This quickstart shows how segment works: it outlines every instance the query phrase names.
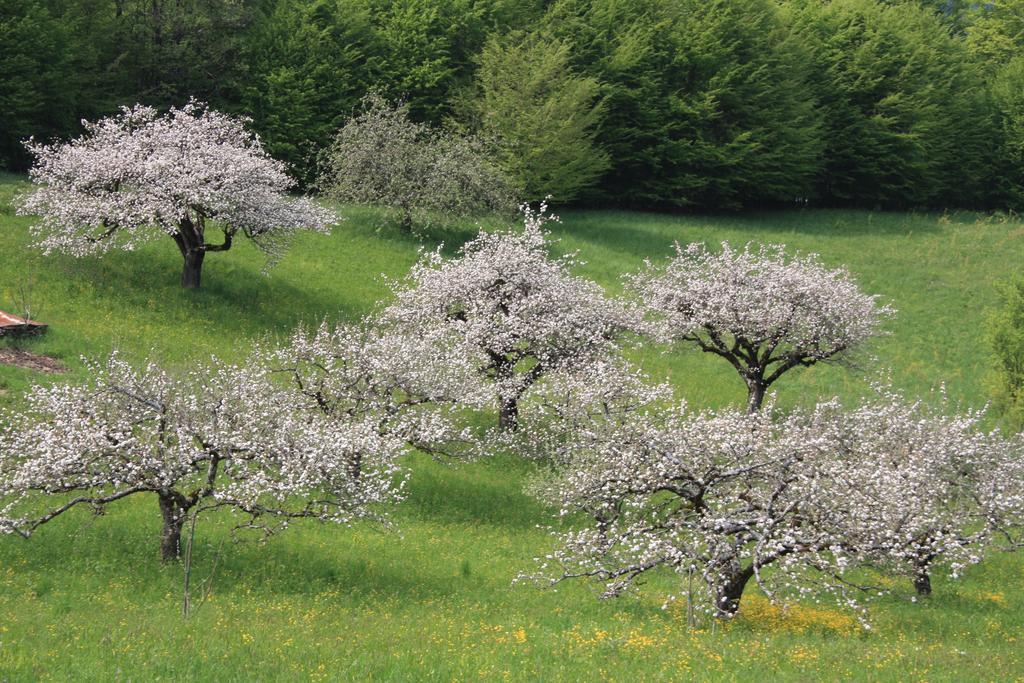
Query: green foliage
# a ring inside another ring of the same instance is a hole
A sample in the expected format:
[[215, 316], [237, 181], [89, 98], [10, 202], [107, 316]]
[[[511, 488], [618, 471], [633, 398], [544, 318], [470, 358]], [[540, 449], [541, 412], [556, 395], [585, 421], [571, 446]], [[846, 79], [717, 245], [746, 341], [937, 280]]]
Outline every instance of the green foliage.
[[967, 25], [971, 22], [973, 16], [991, 4], [989, 3], [979, 3], [975, 0], [918, 0], [919, 4], [924, 8], [935, 13], [943, 23], [956, 35], [963, 35]]
[[1018, 211], [1024, 210], [1024, 55], [1018, 55], [997, 72], [992, 82], [992, 93], [1000, 126], [1001, 140], [1001, 148], [997, 156], [1001, 171], [998, 176], [998, 181], [1007, 205]]
[[74, 107], [79, 118], [91, 118], [112, 112], [117, 106], [139, 102], [156, 106], [181, 105], [193, 96], [224, 109], [237, 108], [246, 67], [242, 61], [244, 38], [252, 23], [257, 0], [63, 0], [55, 0], [47, 6], [60, 8], [59, 16], [66, 31], [67, 49], [75, 65], [76, 79], [70, 84], [77, 89]]
[[998, 0], [980, 7], [972, 16], [972, 20], [967, 29], [966, 46], [983, 65], [991, 94], [991, 100], [1000, 136], [999, 146], [994, 162], [998, 169], [994, 186], [996, 196], [1000, 203], [1018, 211], [1024, 209], [1024, 0]]
[[455, 40], [468, 32], [471, 39], [479, 36], [475, 26], [469, 27], [479, 16], [471, 12], [461, 16], [455, 10], [454, 3], [431, 0], [369, 0], [367, 4], [375, 19], [376, 28], [384, 51], [381, 85], [392, 98], [404, 98], [416, 104], [415, 115], [435, 122], [447, 109], [446, 94], [458, 78], [460, 55], [455, 52]]
[[673, 94], [684, 90], [683, 72], [675, 61], [672, 33], [676, 14], [672, 3], [661, 0], [558, 0], [550, 9], [544, 21], [553, 36], [573, 46], [573, 66], [577, 72], [595, 78], [603, 84], [605, 115], [597, 141], [615, 163], [601, 183], [602, 194], [624, 203], [638, 204], [671, 202], [665, 183], [671, 139], [679, 136], [674, 123]]
[[504, 31], [508, 26], [529, 20], [537, 0], [522, 3], [520, 7], [506, 0], [356, 0], [365, 5], [373, 19], [374, 28], [381, 45], [383, 57], [378, 85], [388, 97], [409, 101], [412, 118], [438, 123], [451, 111], [451, 95], [454, 90], [470, 82], [475, 55], [479, 52], [490, 31]]
[[407, 101], [414, 120], [438, 123], [451, 111], [451, 92], [471, 78], [474, 56], [491, 30], [528, 19], [537, 12], [529, 3], [458, 0], [266, 0], [244, 38], [246, 78], [241, 88], [240, 109], [251, 116], [273, 155], [290, 163], [303, 185], [312, 185], [317, 173], [316, 158], [345, 120], [353, 114], [363, 96], [373, 88], [393, 99]]
[[27, 136], [67, 138], [79, 131], [79, 121], [112, 114], [120, 104], [179, 105], [194, 96], [225, 112], [249, 115], [273, 154], [287, 161], [305, 186], [315, 180], [317, 155], [371, 87], [408, 103], [412, 120], [437, 125], [459, 112], [468, 88], [493, 112], [488, 125], [508, 141], [504, 162], [533, 197], [550, 192], [561, 198], [652, 207], [733, 208], [808, 200], [828, 205], [1020, 208], [1024, 185], [1018, 151], [1018, 73], [1008, 66], [1024, 51], [1024, 0], [921, 0], [914, 2], [879, 0], [181, 0], [8, 0], [0, 11], [0, 166], [19, 170], [27, 160], [17, 141]]
[[245, 32], [253, 22], [256, 0], [119, 0], [115, 5], [115, 13], [110, 25], [111, 37], [116, 46], [107, 59], [114, 59], [113, 87], [122, 101], [140, 102], [154, 106], [180, 105], [192, 96], [217, 107], [238, 102], [240, 85], [245, 76], [245, 64], [241, 61]]
[[819, 159], [818, 119], [802, 82], [803, 57], [774, 4], [766, 0], [719, 2], [645, 0], [639, 4], [622, 0], [562, 0], [554, 5], [547, 20], [551, 31], [574, 46], [574, 66], [604, 83], [607, 112], [599, 139], [616, 164], [603, 183], [607, 196], [633, 203], [732, 207], [764, 201], [787, 201], [808, 196]]
[[794, 11], [794, 29], [804, 40], [812, 62], [811, 89], [817, 94], [824, 117], [825, 167], [818, 181], [820, 195], [832, 202], [890, 206], [978, 205], [985, 203], [995, 133], [984, 95], [981, 72], [975, 67], [962, 43], [953, 37], [934, 13], [909, 3], [887, 5], [871, 0], [838, 0], [828, 3], [805, 0]]
[[247, 40], [247, 63], [250, 75], [242, 92], [242, 106], [263, 138], [270, 154], [290, 165], [304, 186], [311, 184], [316, 176], [316, 155], [329, 144], [331, 138], [370, 87], [377, 81], [380, 68], [379, 50], [367, 11], [357, 4], [338, 0], [281, 0], [267, 13], [262, 15]]
[[966, 43], [970, 51], [990, 65], [997, 67], [1020, 55], [1024, 45], [1024, 0], [993, 0], [986, 2], [971, 14], [966, 37]]
[[570, 70], [570, 46], [541, 32], [513, 32], [501, 37], [493, 35], [480, 54], [474, 95], [467, 105], [468, 114], [483, 137], [496, 140], [499, 146], [499, 163], [522, 191], [524, 201], [539, 201], [549, 194], [558, 202], [571, 201], [594, 184], [610, 164], [609, 156], [596, 146], [595, 139], [604, 104], [599, 99], [600, 85], [594, 78], [577, 76]]
[[682, 16], [675, 35], [687, 80], [685, 92], [679, 95], [677, 126], [682, 126], [682, 135], [673, 146], [672, 167], [678, 201], [712, 207], [733, 207], [764, 201], [787, 202], [810, 197], [821, 157], [820, 123], [814, 97], [806, 88], [806, 56], [800, 45], [801, 39], [788, 31], [775, 3], [768, 0], [690, 0], [682, 4]]
[[33, 135], [42, 139], [65, 134], [74, 126], [75, 71], [69, 42], [71, 37], [68, 24], [59, 16], [55, 16], [43, 5], [33, 0], [11, 0], [0, 5], [0, 131], [0, 166], [21, 167], [28, 161], [20, 141]]
[[996, 406], [1015, 430], [1024, 428], [1024, 277], [1001, 287], [999, 306], [993, 310], [987, 322], [987, 338], [995, 359], [995, 374], [992, 386]]

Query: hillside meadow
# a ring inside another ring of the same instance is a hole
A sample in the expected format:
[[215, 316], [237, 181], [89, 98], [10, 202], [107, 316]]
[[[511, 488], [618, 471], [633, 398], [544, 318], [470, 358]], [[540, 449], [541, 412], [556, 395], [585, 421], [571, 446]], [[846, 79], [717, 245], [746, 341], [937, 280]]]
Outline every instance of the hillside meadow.
[[[209, 598], [186, 620], [181, 615], [182, 569], [159, 563], [157, 503], [142, 499], [111, 505], [102, 519], [80, 510], [44, 527], [30, 540], [0, 537], [0, 680], [659, 680], [700, 679], [1024, 680], [1024, 558], [996, 555], [954, 582], [939, 576], [932, 599], [913, 603], [909, 581], [871, 604], [871, 630], [861, 629], [853, 615], [827, 604], [799, 604], [784, 612], [752, 593], [734, 623], [688, 626], [683, 602], [665, 603], [680, 588], [671, 575], [658, 575], [636, 595], [601, 602], [594, 587], [579, 583], [547, 591], [512, 579], [551, 547], [550, 513], [521, 492], [533, 466], [506, 454], [470, 464], [441, 464], [419, 454], [408, 459], [412, 474], [407, 500], [394, 513], [394, 530], [297, 525], [264, 543], [228, 536], [228, 515], [198, 527], [195, 578], [209, 583]], [[101, 357], [115, 346], [134, 359], [151, 355], [171, 367], [210, 357], [241, 360], [253, 342], [274, 342], [299, 324], [356, 319], [388, 296], [388, 278], [402, 277], [422, 247], [452, 250], [474, 233], [470, 223], [418, 240], [378, 224], [372, 211], [351, 209], [331, 236], [301, 235], [283, 261], [264, 276], [262, 256], [247, 243], [207, 259], [202, 290], [179, 289], [180, 257], [168, 238], [133, 252], [86, 259], [43, 255], [28, 249], [31, 219], [15, 216], [8, 203], [25, 185], [21, 176], [0, 176], [0, 309], [18, 313], [26, 299], [50, 332], [16, 346], [60, 360], [72, 382], [86, 372], [81, 357]], [[792, 373], [777, 384], [783, 408], [833, 394], [856, 398], [883, 372], [910, 394], [925, 395], [943, 385], [955, 404], [983, 406], [990, 358], [980, 333], [986, 310], [996, 301], [996, 285], [1024, 263], [1024, 224], [1000, 216], [809, 210], [687, 217], [619, 211], [567, 211], [553, 229], [561, 251], [578, 251], [581, 272], [616, 293], [623, 274], [670, 253], [673, 241], [781, 242], [796, 250], [819, 252], [827, 264], [848, 266], [866, 291], [878, 294], [899, 311], [885, 336], [856, 358], [856, 368], [820, 367]], [[649, 346], [630, 351], [654, 377], [669, 377], [680, 396], [699, 409], [743, 402], [746, 390], [721, 360]], [[54, 377], [0, 365], [0, 405], [17, 406], [28, 386]]]

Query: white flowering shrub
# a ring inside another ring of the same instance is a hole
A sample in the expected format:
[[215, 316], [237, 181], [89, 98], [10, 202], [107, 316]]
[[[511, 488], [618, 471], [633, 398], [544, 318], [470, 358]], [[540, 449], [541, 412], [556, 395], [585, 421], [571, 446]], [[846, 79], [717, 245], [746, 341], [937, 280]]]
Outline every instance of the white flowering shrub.
[[531, 392], [529, 412], [522, 417], [517, 433], [507, 435], [505, 442], [509, 447], [535, 460], [546, 462], [553, 466], [570, 466], [578, 449], [585, 448], [586, 437], [595, 427], [605, 430], [611, 424], [621, 426], [644, 415], [659, 414], [676, 404], [671, 387], [665, 383], [654, 383], [650, 377], [621, 357], [611, 356], [578, 366], [557, 370], [549, 374], [543, 383]]
[[604, 596], [618, 596], [649, 571], [664, 566], [679, 574], [695, 603], [714, 615], [729, 617], [738, 610], [745, 587], [753, 579], [772, 600], [830, 595], [851, 608], [885, 588], [873, 585], [870, 572], [852, 570], [868, 565], [912, 575], [921, 593], [928, 587], [928, 572], [933, 563], [944, 562], [955, 574], [978, 559], [998, 536], [1014, 547], [1021, 527], [1024, 491], [1022, 442], [979, 430], [976, 415], [945, 417], [888, 393], [847, 413], [835, 400], [788, 416], [730, 410], [692, 414], [684, 406], [660, 410], [657, 401], [613, 403], [627, 410], [607, 410], [608, 388], [595, 390], [591, 378], [578, 383], [569, 382], [550, 398], [564, 401], [567, 418], [553, 421], [544, 428], [562, 432], [538, 437], [541, 447], [556, 449], [555, 464], [531, 485], [532, 493], [555, 507], [562, 518], [587, 520], [582, 527], [557, 533], [558, 549], [539, 559], [538, 571], [523, 576], [555, 584], [568, 579], [589, 578], [605, 583]]
[[404, 229], [412, 231], [416, 225], [427, 224], [438, 218], [447, 219], [495, 213], [512, 213], [516, 206], [514, 192], [509, 179], [491, 160], [488, 146], [479, 138], [436, 129], [410, 119], [407, 104], [388, 102], [380, 93], [372, 92], [363, 99], [363, 110], [346, 122], [321, 158], [322, 172], [317, 184], [326, 195], [343, 202], [385, 207], [396, 215]]
[[[67, 142], [48, 145], [30, 141], [26, 144], [36, 161], [30, 173], [35, 189], [20, 199], [18, 213], [42, 217], [32, 229], [39, 247], [48, 253], [56, 251], [81, 256], [118, 248], [130, 250], [161, 235], [173, 239], [184, 259], [182, 287], [198, 288], [205, 254], [229, 249], [239, 233], [251, 239], [271, 257], [278, 257], [293, 231], [308, 229], [326, 233], [337, 218], [334, 213], [308, 200], [287, 195], [294, 184], [283, 164], [267, 156], [258, 138], [246, 129], [244, 120], [210, 110], [200, 103], [192, 102], [163, 114], [149, 106], [124, 107], [120, 114], [91, 123], [84, 121], [85, 135]], [[210, 242], [207, 234], [212, 229], [222, 234], [219, 242]]]
[[649, 263], [645, 270], [629, 279], [632, 290], [653, 318], [652, 331], [662, 340], [689, 344], [729, 361], [748, 386], [748, 411], [759, 410], [769, 387], [786, 372], [794, 368], [837, 359], [878, 333], [881, 323], [894, 312], [889, 306], [879, 304], [877, 297], [862, 293], [847, 270], [826, 268], [814, 254], [787, 257], [783, 245], [735, 250], [725, 242], [718, 254], [697, 243], [676, 248], [676, 256], [660, 267]]
[[661, 413], [637, 414], [630, 420], [596, 421], [588, 429], [575, 431], [557, 467], [533, 487], [534, 493], [557, 508], [562, 517], [582, 515], [590, 522], [584, 527], [558, 534], [558, 549], [541, 559], [535, 578], [554, 583], [573, 578], [592, 578], [605, 583], [604, 597], [618, 596], [649, 571], [662, 566], [674, 570], [693, 591], [688, 597], [700, 608], [718, 616], [733, 616], [748, 583], [754, 579], [773, 600], [808, 593], [831, 593], [847, 604], [855, 600], [857, 589], [844, 575], [848, 567], [866, 558], [863, 549], [846, 544], [844, 519], [833, 511], [829, 490], [818, 477], [824, 454], [813, 440], [802, 439], [787, 423], [765, 414], [730, 411], [692, 415], [683, 407]]
[[483, 232], [463, 246], [455, 259], [444, 259], [439, 252], [427, 253], [394, 288], [395, 299], [381, 314], [382, 323], [413, 337], [447, 339], [464, 353], [461, 361], [493, 385], [498, 402], [500, 425], [511, 430], [518, 424], [519, 401], [526, 391], [548, 373], [582, 368], [617, 352], [621, 335], [636, 324], [626, 308], [606, 296], [597, 284], [572, 274], [573, 256], [551, 257], [549, 233], [543, 226], [550, 219], [543, 204], [537, 213], [526, 207], [523, 231]]
[[981, 561], [990, 547], [1016, 548], [1024, 525], [1024, 441], [1020, 435], [1007, 439], [998, 430], [987, 432], [980, 427], [985, 414], [981, 411], [949, 416], [921, 401], [909, 402], [899, 394], [883, 388], [877, 396], [846, 412], [838, 401], [822, 403], [806, 423], [807, 436], [829, 443], [828, 480], [834, 482], [834, 510], [846, 518], [847, 541], [871, 549], [874, 564], [910, 577], [919, 595], [930, 595], [932, 567], [942, 565], [956, 577], [968, 566]]
[[291, 406], [321, 415], [327, 419], [345, 422], [357, 418], [373, 422], [380, 434], [431, 454], [469, 456], [479, 453], [481, 445], [470, 429], [462, 426], [460, 411], [466, 408], [483, 408], [491, 401], [491, 391], [474, 370], [461, 361], [461, 351], [444, 339], [394, 334], [366, 324], [331, 327], [323, 323], [314, 333], [299, 328], [286, 345], [265, 355], [265, 363], [273, 373], [283, 378], [289, 389]]
[[161, 553], [164, 560], [176, 558], [181, 551], [180, 535], [187, 516], [223, 507], [242, 515], [242, 526], [273, 530], [273, 523], [302, 518], [345, 524], [361, 519], [384, 520], [385, 508], [401, 499], [405, 477], [395, 460], [407, 448], [404, 437], [381, 430], [378, 410], [331, 415], [330, 419], [297, 401], [291, 388], [271, 380], [269, 369], [255, 362], [240, 366], [213, 363], [176, 377], [151, 364], [137, 370], [115, 354], [104, 364], [93, 364], [91, 381], [81, 386], [68, 384], [34, 388], [27, 394], [27, 410], [5, 413], [0, 424], [0, 531], [28, 537], [41, 525], [76, 507], [97, 509], [131, 495], [151, 495], [158, 500], [163, 519]]

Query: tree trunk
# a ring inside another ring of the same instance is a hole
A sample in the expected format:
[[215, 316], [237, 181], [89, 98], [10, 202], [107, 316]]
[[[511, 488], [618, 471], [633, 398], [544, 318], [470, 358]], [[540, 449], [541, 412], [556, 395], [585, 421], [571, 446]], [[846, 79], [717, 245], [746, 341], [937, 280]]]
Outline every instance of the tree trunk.
[[516, 431], [519, 425], [518, 420], [518, 398], [501, 398], [499, 409], [499, 428], [503, 431]]
[[914, 566], [913, 584], [918, 596], [925, 597], [930, 596], [932, 592], [932, 588], [930, 578], [930, 561], [917, 561]]
[[231, 248], [233, 232], [225, 230], [223, 244], [213, 245], [205, 243], [205, 218], [199, 213], [194, 219], [188, 216], [184, 217], [180, 220], [178, 230], [172, 236], [182, 255], [184, 262], [181, 280], [182, 287], [186, 289], [196, 289], [200, 287], [202, 266], [206, 253], [212, 251], [226, 251]]
[[161, 536], [161, 558], [163, 562], [177, 560], [181, 553], [181, 532], [186, 519], [187, 509], [184, 497], [174, 491], [158, 493], [159, 503], [163, 521], [163, 528]]
[[202, 266], [205, 256], [205, 251], [200, 250], [196, 251], [188, 251], [184, 253], [184, 265], [181, 278], [181, 286], [186, 289], [197, 289], [200, 287]]
[[767, 386], [763, 380], [759, 378], [747, 379], [748, 393], [747, 413], [752, 414], [760, 411], [766, 394]]
[[349, 476], [353, 482], [358, 482], [361, 476], [362, 456], [357, 453], [348, 463], [346, 469]]
[[754, 574], [753, 566], [742, 570], [737, 564], [734, 569], [716, 588], [716, 616], [720, 618], [732, 618], [737, 612], [740, 605], [740, 600], [746, 585]]

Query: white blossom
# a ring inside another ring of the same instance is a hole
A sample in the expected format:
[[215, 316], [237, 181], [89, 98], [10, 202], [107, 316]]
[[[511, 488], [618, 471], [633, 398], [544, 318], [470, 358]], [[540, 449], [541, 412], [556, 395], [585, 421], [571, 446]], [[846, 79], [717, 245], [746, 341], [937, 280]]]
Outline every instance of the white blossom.
[[820, 404], [804, 428], [829, 445], [832, 458], [826, 465], [834, 493], [834, 510], [846, 518], [847, 542], [871, 550], [874, 563], [912, 578], [919, 594], [931, 593], [931, 573], [936, 565], [945, 565], [954, 576], [981, 560], [990, 546], [1016, 547], [1024, 520], [1024, 448], [1020, 436], [1008, 439], [997, 430], [985, 431], [980, 426], [985, 414], [981, 411], [948, 415], [922, 401], [911, 402], [890, 389], [880, 388], [877, 395], [846, 412], [837, 400]]
[[[31, 229], [39, 247], [47, 253], [61, 251], [78, 257], [118, 248], [130, 250], [161, 235], [173, 238], [187, 264], [195, 266], [195, 279], [182, 284], [197, 287], [203, 254], [229, 249], [236, 234], [245, 234], [272, 257], [278, 257], [290, 234], [304, 228], [326, 233], [337, 215], [309, 200], [287, 196], [294, 184], [283, 164], [267, 156], [258, 137], [246, 130], [245, 121], [209, 109], [194, 101], [163, 114], [149, 106], [124, 107], [118, 115], [93, 122], [82, 121], [86, 134], [69, 142], [46, 145], [30, 141], [26, 145], [37, 161], [29, 174], [36, 188], [20, 199], [18, 212], [42, 217]], [[207, 241], [206, 230], [213, 223], [223, 232], [220, 244]]]
[[518, 401], [540, 379], [551, 372], [578, 370], [616, 354], [622, 334], [636, 324], [628, 309], [606, 296], [598, 285], [570, 272], [576, 263], [572, 256], [552, 257], [550, 240], [544, 224], [552, 219], [543, 204], [537, 213], [524, 205], [525, 225], [523, 231], [484, 232], [463, 246], [455, 259], [444, 259], [439, 251], [428, 253], [413, 267], [405, 280], [394, 285], [395, 301], [381, 313], [381, 323], [412, 337], [447, 339], [463, 352], [462, 362], [493, 383], [502, 425], [513, 429], [518, 421]]
[[693, 344], [702, 350], [722, 357], [735, 367], [748, 386], [748, 410], [759, 410], [767, 388], [784, 373], [793, 368], [835, 359], [878, 333], [881, 322], [893, 313], [891, 307], [879, 304], [876, 297], [861, 292], [846, 268], [827, 269], [814, 253], [788, 258], [782, 245], [762, 246], [753, 251], [749, 244], [740, 252], [724, 242], [718, 254], [695, 242], [685, 247], [676, 246], [676, 256], [662, 267], [648, 263], [645, 271], [630, 278], [631, 289], [655, 319], [650, 328], [661, 340]]
[[[103, 364], [90, 364], [91, 380], [83, 385], [62, 384], [32, 389], [27, 396], [28, 408], [22, 412], [9, 411], [2, 416], [0, 439], [0, 531], [26, 535], [67, 510], [80, 505], [97, 509], [129, 495], [151, 493], [158, 499], [164, 520], [163, 557], [168, 560], [178, 555], [181, 527], [189, 512], [224, 507], [246, 514], [246, 525], [272, 528], [261, 521], [307, 517], [344, 524], [361, 519], [384, 520], [385, 507], [400, 500], [405, 478], [395, 459], [405, 451], [406, 440], [381, 431], [375, 411], [325, 416], [297, 402], [291, 388], [275, 382], [262, 364], [228, 365], [215, 362], [175, 377], [151, 363], [139, 371], [114, 354]], [[41, 504], [50, 509], [44, 515], [37, 512]]]
[[[866, 565], [925, 579], [932, 562], [944, 562], [954, 574], [980, 559], [996, 535], [1015, 547], [1024, 517], [1023, 442], [979, 429], [979, 414], [946, 417], [889, 391], [847, 412], [836, 399], [783, 417], [769, 410], [750, 413], [732, 410], [694, 414], [683, 405], [665, 408], [662, 397], [612, 402], [626, 409], [606, 409], [609, 388], [594, 390], [594, 379], [567, 380], [562, 391], [545, 395], [553, 402], [565, 402], [532, 438], [539, 449], [549, 449], [555, 458], [529, 488], [568, 522], [582, 518], [585, 525], [557, 534], [558, 549], [541, 560], [537, 571], [523, 576], [553, 583], [584, 576], [605, 582], [605, 597], [630, 589], [649, 570], [665, 566], [702, 587], [694, 600], [719, 617], [735, 614], [746, 584], [753, 579], [774, 600], [832, 594], [841, 605], [854, 606], [885, 589], [871, 585], [870, 574], [854, 574], [849, 570]], [[627, 385], [619, 396], [646, 396]]]
[[284, 377], [288, 385], [292, 404], [299, 408], [322, 414], [325, 418], [347, 421], [357, 417], [373, 422], [381, 435], [409, 444], [429, 453], [471, 455], [479, 451], [478, 441], [468, 428], [460, 427], [460, 411], [466, 408], [484, 408], [490, 401], [490, 389], [473, 370], [461, 362], [461, 352], [446, 339], [396, 334], [365, 323], [360, 325], [320, 326], [313, 334], [299, 328], [285, 347], [263, 354], [263, 361], [276, 375]]

